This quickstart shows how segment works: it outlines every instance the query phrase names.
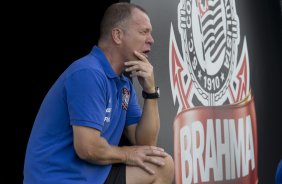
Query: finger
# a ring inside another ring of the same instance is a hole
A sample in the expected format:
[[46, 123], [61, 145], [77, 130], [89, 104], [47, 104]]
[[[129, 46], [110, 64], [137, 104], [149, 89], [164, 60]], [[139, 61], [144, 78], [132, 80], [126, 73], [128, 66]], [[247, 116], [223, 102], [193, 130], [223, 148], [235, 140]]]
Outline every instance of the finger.
[[147, 57], [145, 56], [141, 53], [137, 51], [134, 51], [134, 53], [139, 59], [143, 61], [147, 61], [148, 63]]
[[149, 157], [146, 157], [145, 161], [156, 165], [159, 166], [163, 166], [166, 164], [164, 162], [159, 159], [156, 159], [158, 158], [147, 156]]
[[131, 72], [130, 77], [137, 77], [135, 76], [140, 77], [146, 78], [145, 77], [147, 76], [145, 71], [139, 71], [141, 70], [137, 71], [132, 71], [132, 74]]
[[152, 66], [149, 62], [147, 63], [142, 63], [139, 61], [128, 61], [124, 63], [125, 65], [125, 70], [129, 72], [130, 71], [136, 70], [149, 71], [151, 72], [152, 70]]
[[154, 156], [163, 157], [167, 157], [168, 155], [168, 153], [160, 151], [153, 150], [149, 152], [145, 155], [150, 156]]
[[165, 152], [164, 148], [153, 146], [148, 146], [147, 149], [152, 151], [159, 152]]
[[126, 64], [124, 65], [128, 67], [129, 66], [136, 65], [140, 64], [140, 60], [130, 60], [132, 61], [127, 61], [123, 64]]
[[139, 70], [138, 69], [140, 68], [136, 65], [129, 67], [124, 70], [128, 72]]
[[164, 148], [159, 147], [155, 146], [149, 146], [148, 148], [153, 150], [164, 151]]
[[140, 166], [140, 167], [150, 174], [153, 174], [151, 175], [155, 174], [155, 171], [145, 164], [143, 162]]
[[146, 155], [153, 156], [157, 156], [164, 157], [168, 156], [168, 153], [165, 152], [163, 148], [160, 148], [157, 147], [153, 148], [148, 149], [147, 153], [146, 151]]
[[[147, 72], [148, 71], [144, 68], [146, 67], [139, 64], [135, 64], [137, 65], [131, 65], [133, 66], [128, 65], [126, 69], [125, 67], [125, 71], [130, 73], [131, 72], [135, 74], [134, 76], [142, 76], [144, 77]], [[137, 72], [140, 71], [139, 73]]]

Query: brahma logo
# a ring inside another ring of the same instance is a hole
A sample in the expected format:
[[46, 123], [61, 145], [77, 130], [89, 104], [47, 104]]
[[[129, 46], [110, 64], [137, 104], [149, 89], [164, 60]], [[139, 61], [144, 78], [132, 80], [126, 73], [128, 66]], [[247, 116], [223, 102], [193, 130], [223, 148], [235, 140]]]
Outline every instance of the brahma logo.
[[180, 0], [177, 12], [178, 18], [177, 26], [182, 50], [181, 55], [175, 37], [173, 22], [171, 25], [169, 54], [170, 80], [174, 103], [178, 102], [178, 110], [174, 125], [174, 146], [176, 165], [176, 183], [244, 183], [253, 184], [258, 182], [257, 175], [257, 147], [256, 122], [254, 106], [254, 100], [251, 93], [249, 63], [246, 37], [240, 38], [240, 24], [235, 5], [235, 0]]
[[257, 170], [257, 145], [256, 118], [254, 110], [254, 102], [252, 97], [241, 104], [221, 106], [203, 107], [188, 109], [182, 112], [175, 118], [174, 127], [174, 150], [176, 174], [176, 183], [186, 184], [193, 183], [210, 183], [231, 184], [235, 183], [248, 184], [254, 184], [258, 183]]

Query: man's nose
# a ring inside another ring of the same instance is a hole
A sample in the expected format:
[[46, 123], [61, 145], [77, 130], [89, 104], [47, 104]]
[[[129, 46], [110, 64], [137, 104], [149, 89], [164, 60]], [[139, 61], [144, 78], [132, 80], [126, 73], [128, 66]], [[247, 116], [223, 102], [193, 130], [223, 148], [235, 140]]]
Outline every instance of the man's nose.
[[147, 43], [149, 43], [151, 46], [154, 42], [154, 40], [151, 34], [148, 36]]

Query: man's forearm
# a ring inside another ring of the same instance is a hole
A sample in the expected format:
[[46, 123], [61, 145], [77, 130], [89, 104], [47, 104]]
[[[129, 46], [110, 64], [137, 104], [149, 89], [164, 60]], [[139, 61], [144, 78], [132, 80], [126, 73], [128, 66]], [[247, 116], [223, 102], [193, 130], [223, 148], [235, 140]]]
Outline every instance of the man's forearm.
[[92, 140], [94, 141], [88, 143], [88, 146], [85, 147], [78, 152], [79, 157], [82, 159], [94, 164], [98, 164], [103, 165], [117, 163], [124, 163], [126, 160], [126, 154], [121, 147], [113, 146], [108, 144], [108, 143], [105, 139], [101, 137], [99, 140]]
[[158, 107], [158, 100], [156, 99], [145, 99], [144, 101], [143, 112], [141, 120], [138, 124], [136, 130], [136, 144], [139, 145], [156, 145], [158, 137], [160, 126], [160, 121]]

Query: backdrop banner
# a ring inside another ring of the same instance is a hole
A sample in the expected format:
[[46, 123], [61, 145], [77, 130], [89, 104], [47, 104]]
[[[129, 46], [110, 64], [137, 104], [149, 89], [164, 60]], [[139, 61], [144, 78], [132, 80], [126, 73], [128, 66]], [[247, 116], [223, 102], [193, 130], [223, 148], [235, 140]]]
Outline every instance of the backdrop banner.
[[[155, 40], [149, 59], [153, 64], [155, 71], [157, 83], [161, 91], [161, 97], [159, 101], [161, 125], [159, 144], [174, 155], [176, 180], [176, 184], [203, 183], [233, 183], [258, 184], [258, 140], [255, 100], [251, 84], [251, 68], [253, 64], [249, 57], [248, 38], [247, 33], [254, 31], [245, 18], [246, 14], [242, 9], [247, 1], [223, 0], [176, 0], [130, 1], [139, 4], [147, 10], [153, 24], [153, 36]], [[138, 82], [134, 83], [138, 90]]]

